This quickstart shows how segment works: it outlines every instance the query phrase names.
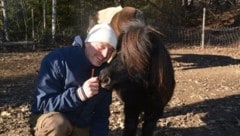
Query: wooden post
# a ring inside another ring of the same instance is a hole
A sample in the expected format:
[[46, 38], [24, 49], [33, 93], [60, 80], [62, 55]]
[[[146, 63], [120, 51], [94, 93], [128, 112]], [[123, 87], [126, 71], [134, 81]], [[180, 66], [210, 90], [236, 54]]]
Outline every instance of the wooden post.
[[205, 30], [205, 18], [206, 10], [207, 9], [203, 8], [203, 17], [202, 26], [202, 30], [201, 39], [202, 37], [201, 42], [201, 48], [204, 49], [204, 44]]

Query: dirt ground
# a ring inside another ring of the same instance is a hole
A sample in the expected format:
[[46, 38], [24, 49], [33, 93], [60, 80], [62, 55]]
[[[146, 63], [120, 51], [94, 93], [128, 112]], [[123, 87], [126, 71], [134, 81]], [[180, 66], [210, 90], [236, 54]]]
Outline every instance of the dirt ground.
[[[236, 136], [240, 136], [240, 47], [219, 48], [221, 47], [215, 48], [211, 47], [203, 49], [195, 47], [193, 48], [187, 48], [169, 49], [174, 64], [176, 83], [176, 88], [173, 97], [165, 109], [165, 113], [163, 118], [159, 119], [155, 133], [156, 136]], [[34, 92], [34, 80], [42, 58], [47, 52], [41, 52], [14, 53], [0, 53], [0, 136], [30, 136], [28, 121], [30, 113], [29, 110]], [[117, 99], [115, 94], [113, 94], [113, 102], [111, 106], [110, 129], [110, 136], [120, 136], [123, 128], [123, 119], [124, 119], [122, 110], [123, 106], [121, 102]]]

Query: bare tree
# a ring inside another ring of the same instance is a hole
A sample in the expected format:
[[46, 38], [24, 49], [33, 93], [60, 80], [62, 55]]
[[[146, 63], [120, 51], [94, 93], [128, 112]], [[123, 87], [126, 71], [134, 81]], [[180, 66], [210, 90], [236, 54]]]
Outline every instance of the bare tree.
[[5, 40], [9, 41], [8, 30], [8, 19], [6, 9], [7, 5], [6, 1], [8, 0], [1, 0], [2, 11], [3, 17], [3, 26], [4, 24], [3, 29], [5, 37]]
[[56, 34], [56, 26], [57, 12], [56, 5], [57, 7], [57, 0], [52, 0], [52, 38], [54, 41]]
[[32, 23], [32, 39], [36, 38], [35, 37], [34, 23], [34, 9], [31, 9], [31, 13]]
[[42, 0], [42, 8], [43, 22], [43, 28], [45, 31], [46, 27], [46, 6], [47, 0]]
[[118, 0], [119, 4], [123, 7], [124, 7], [124, 0]]
[[23, 0], [20, 1], [20, 2], [22, 10], [23, 18], [25, 29], [25, 39], [27, 42], [28, 38], [28, 30], [27, 19], [26, 8], [27, 8]]

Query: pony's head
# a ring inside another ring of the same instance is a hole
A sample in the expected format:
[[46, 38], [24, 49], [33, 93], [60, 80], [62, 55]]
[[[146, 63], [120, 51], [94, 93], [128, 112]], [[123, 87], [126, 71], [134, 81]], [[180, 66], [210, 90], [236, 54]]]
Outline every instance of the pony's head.
[[162, 35], [157, 29], [152, 26], [143, 24], [142, 22], [136, 21], [137, 22], [132, 22], [124, 28], [122, 33], [119, 38], [118, 51], [116, 55], [112, 60], [107, 67], [100, 72], [100, 76], [101, 86], [108, 89], [119, 89], [126, 88], [130, 86], [139, 86], [136, 88], [145, 88], [161, 91], [162, 96], [161, 96], [164, 103], [167, 103], [170, 99], [172, 95], [175, 85], [174, 73], [170, 55], [164, 45], [162, 41]]
[[[169, 61], [169, 55], [162, 42], [161, 38], [162, 36], [160, 32], [152, 26], [148, 25], [146, 26], [143, 22], [135, 21], [137, 22], [132, 22], [125, 26], [123, 30], [122, 34], [119, 38], [118, 47], [118, 51], [117, 55], [113, 59], [106, 71], [110, 71], [110, 69], [117, 69], [113, 72], [119, 72], [119, 76], [121, 73], [127, 73], [129, 77], [135, 81], [140, 81], [147, 80], [145, 81], [151, 84], [155, 84], [152, 82], [162, 82], [165, 74], [161, 72], [166, 68], [165, 65], [171, 65]], [[119, 66], [113, 66], [117, 64]], [[117, 60], [119, 62], [114, 62]]]

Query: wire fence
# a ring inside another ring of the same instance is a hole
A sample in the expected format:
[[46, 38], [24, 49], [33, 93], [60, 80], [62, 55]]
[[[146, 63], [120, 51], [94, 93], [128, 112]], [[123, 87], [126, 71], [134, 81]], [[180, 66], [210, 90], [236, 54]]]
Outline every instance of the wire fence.
[[[181, 27], [177, 27], [165, 25], [159, 25], [163, 27], [158, 26], [160, 30], [164, 35], [164, 40], [168, 45], [185, 46], [191, 47], [192, 46], [201, 46], [202, 36], [202, 28], [200, 27], [189, 28]], [[215, 28], [213, 28], [205, 27], [204, 35], [204, 46], [214, 46], [231, 47], [229, 46], [236, 47], [240, 47], [240, 26], [236, 27]], [[71, 38], [67, 40], [63, 37], [65, 36], [59, 38], [61, 39], [56, 44], [60, 45], [72, 43], [73, 38]], [[0, 43], [0, 47], [3, 47], [8, 46], [13, 43], [11, 42], [5, 42], [1, 41]], [[20, 41], [18, 42], [14, 42], [13, 46], [14, 45], [17, 44], [22, 45], [26, 43], [30, 44], [32, 42], [24, 41]], [[33, 47], [43, 45], [42, 43], [35, 41]], [[48, 46], [49, 44], [51, 39], [45, 40], [47, 39], [43, 39]], [[50, 36], [46, 36], [46, 38], [50, 38]], [[0, 35], [0, 40], [2, 36], [3, 37], [4, 36]]]
[[[228, 27], [226, 28], [206, 28], [204, 32], [204, 44], [207, 46], [240, 46], [240, 27]], [[202, 29], [203, 28], [197, 27], [193, 28], [175, 27], [165, 27], [164, 30], [165, 37], [165, 41], [169, 44], [188, 45], [188, 46], [195, 45], [201, 45]]]

